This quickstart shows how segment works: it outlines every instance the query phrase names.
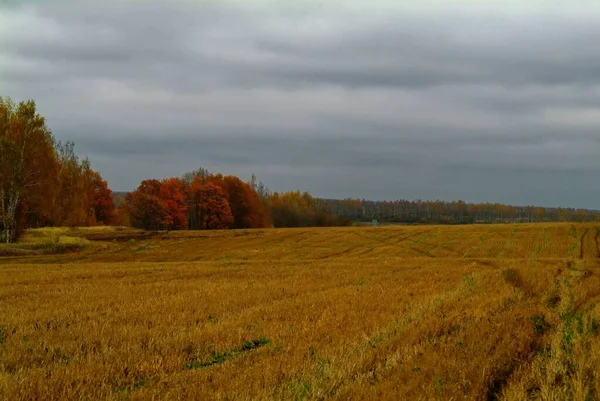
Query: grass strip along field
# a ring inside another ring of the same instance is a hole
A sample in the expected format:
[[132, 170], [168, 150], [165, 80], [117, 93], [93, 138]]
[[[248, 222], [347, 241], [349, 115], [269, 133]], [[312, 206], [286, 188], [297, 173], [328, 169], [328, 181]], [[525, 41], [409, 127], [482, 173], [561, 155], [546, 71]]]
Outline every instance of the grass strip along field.
[[[497, 225], [342, 228], [155, 233], [110, 229], [53, 230], [51, 243], [82, 245], [53, 247], [55, 254], [42, 245], [24, 245], [26, 252], [0, 246], [0, 296], [0, 399], [243, 399], [372, 399], [589, 400], [600, 399], [600, 230], [596, 225], [539, 224], [535, 225]], [[42, 230], [28, 234], [32, 242], [48, 234]]]

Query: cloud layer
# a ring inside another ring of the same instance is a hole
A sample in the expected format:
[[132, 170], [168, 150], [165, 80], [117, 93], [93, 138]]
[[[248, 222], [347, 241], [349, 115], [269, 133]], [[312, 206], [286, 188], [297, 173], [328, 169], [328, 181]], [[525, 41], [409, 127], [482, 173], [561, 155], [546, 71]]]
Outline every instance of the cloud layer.
[[200, 166], [248, 178], [254, 172], [273, 189], [302, 189], [327, 197], [455, 199], [600, 208], [600, 54], [596, 49], [600, 33], [600, 8], [583, 2], [563, 7], [552, 1], [525, 8], [517, 3], [475, 5], [471, 3], [424, 3], [411, 7], [380, 3], [298, 1], [283, 2], [73, 2], [0, 5], [0, 94], [19, 99], [34, 98], [58, 140], [72, 140], [116, 190], [131, 190], [144, 178], [177, 175]]

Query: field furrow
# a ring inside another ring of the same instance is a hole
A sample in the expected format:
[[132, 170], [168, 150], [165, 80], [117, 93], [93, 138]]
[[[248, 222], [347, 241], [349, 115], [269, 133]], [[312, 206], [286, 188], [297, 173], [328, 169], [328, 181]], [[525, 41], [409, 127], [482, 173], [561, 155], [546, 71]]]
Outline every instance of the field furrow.
[[65, 230], [65, 234], [88, 237], [92, 245], [76, 253], [0, 257], [0, 398], [13, 400], [96, 399], [218, 400], [327, 399], [455, 399], [598, 399], [600, 362], [600, 233], [596, 225], [554, 224], [423, 226], [154, 233], [150, 235], [131, 231]]

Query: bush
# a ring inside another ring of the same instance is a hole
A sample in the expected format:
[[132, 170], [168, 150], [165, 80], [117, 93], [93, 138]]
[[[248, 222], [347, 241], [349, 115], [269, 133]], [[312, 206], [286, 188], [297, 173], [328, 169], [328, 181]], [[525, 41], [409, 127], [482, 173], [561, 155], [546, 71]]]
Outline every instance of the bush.
[[63, 234], [70, 230], [66, 228], [45, 228], [41, 229], [35, 229], [25, 233], [20, 242], [8, 244], [0, 244], [0, 256], [25, 256], [51, 254], [60, 254], [80, 251], [90, 246], [90, 241], [84, 238], [68, 236]]

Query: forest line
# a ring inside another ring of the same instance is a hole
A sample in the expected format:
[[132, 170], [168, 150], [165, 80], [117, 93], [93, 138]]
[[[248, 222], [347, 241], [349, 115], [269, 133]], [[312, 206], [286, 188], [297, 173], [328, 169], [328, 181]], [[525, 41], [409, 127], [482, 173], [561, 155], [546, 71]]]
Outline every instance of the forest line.
[[326, 199], [314, 197], [309, 193], [297, 191], [273, 192], [253, 177], [248, 183], [235, 176], [212, 173], [203, 168], [172, 178], [143, 180], [138, 187], [123, 197], [115, 196], [99, 172], [92, 169], [90, 160], [77, 157], [72, 142], [58, 142], [38, 111], [34, 100], [23, 101], [17, 104], [10, 99], [0, 97], [0, 242], [15, 242], [26, 228], [53, 226], [120, 225], [152, 230], [198, 230], [285, 227], [340, 226], [375, 220], [383, 222], [453, 224], [513, 222], [600, 221], [600, 211], [566, 208], [544, 208], [532, 206], [513, 206], [496, 203], [475, 204], [462, 201], [370, 201], [362, 199]]

